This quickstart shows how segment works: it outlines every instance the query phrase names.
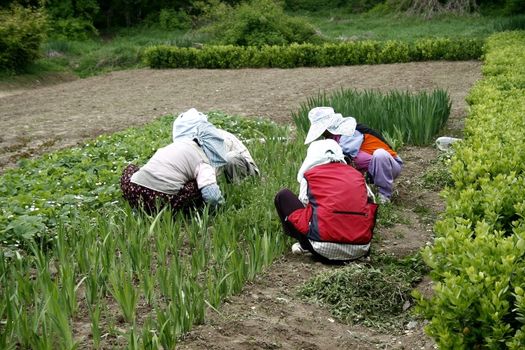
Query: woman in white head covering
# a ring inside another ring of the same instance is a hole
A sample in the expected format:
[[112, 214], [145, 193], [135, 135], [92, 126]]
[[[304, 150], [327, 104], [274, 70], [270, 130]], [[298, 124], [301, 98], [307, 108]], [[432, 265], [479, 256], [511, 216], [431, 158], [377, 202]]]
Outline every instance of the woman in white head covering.
[[379, 201], [382, 203], [389, 202], [392, 195], [394, 181], [399, 175], [402, 169], [403, 161], [382, 136], [380, 133], [362, 124], [357, 124], [355, 119], [351, 117], [343, 118], [341, 114], [335, 112], [332, 107], [315, 107], [309, 111], [308, 117], [311, 125], [305, 140], [305, 145], [322, 136], [335, 140], [341, 147], [345, 156], [352, 160], [353, 165], [360, 171], [367, 173], [372, 181], [377, 187], [379, 191]]
[[307, 155], [298, 173], [297, 179], [300, 184], [300, 194], [298, 198], [288, 189], [283, 189], [278, 192], [275, 198], [275, 205], [285, 233], [299, 241], [292, 246], [292, 253], [311, 253], [316, 259], [326, 263], [337, 263], [356, 259], [365, 255], [369, 252], [373, 231], [377, 206], [368, 196], [369, 192], [362, 174], [345, 163], [344, 156], [340, 146], [333, 140], [328, 139], [312, 142], [308, 149]]
[[[224, 171], [227, 182], [239, 182], [243, 177], [259, 175], [260, 172], [248, 149], [245, 146], [236, 136], [222, 129], [216, 128], [218, 134], [223, 140], [226, 164], [219, 169]], [[200, 112], [194, 108], [180, 114], [174, 121], [173, 126], [173, 140], [184, 138], [193, 138], [198, 127], [204, 125], [209, 124], [207, 115]]]

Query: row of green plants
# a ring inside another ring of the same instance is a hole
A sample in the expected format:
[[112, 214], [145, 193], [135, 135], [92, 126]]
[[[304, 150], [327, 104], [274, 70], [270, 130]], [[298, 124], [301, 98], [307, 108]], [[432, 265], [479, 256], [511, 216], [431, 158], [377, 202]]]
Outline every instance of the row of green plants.
[[336, 112], [345, 116], [352, 116], [360, 123], [364, 123], [370, 127], [380, 131], [394, 148], [400, 148], [403, 144], [418, 145], [427, 145], [433, 142], [434, 137], [446, 123], [450, 114], [451, 104], [450, 98], [446, 90], [438, 89], [431, 92], [419, 92], [415, 93], [394, 90], [384, 93], [377, 90], [366, 90], [360, 91], [353, 89], [342, 89], [329, 94], [320, 93], [301, 104], [299, 110], [291, 115], [299, 131], [306, 135], [310, 125], [308, 113], [314, 106], [332, 106]]
[[[24, 213], [2, 229], [3, 238], [10, 241], [14, 222], [22, 224], [32, 218], [48, 228], [18, 238], [24, 249], [2, 248], [0, 252], [0, 349], [30, 348], [35, 349], [121, 348], [173, 349], [181, 335], [193, 325], [203, 321], [206, 309], [216, 309], [225, 296], [239, 291], [243, 285], [283, 252], [287, 242], [275, 213], [272, 198], [282, 185], [293, 188], [295, 172], [304, 152], [300, 143], [282, 141], [289, 133], [288, 128], [266, 121], [229, 117], [219, 113], [211, 113], [211, 122], [242, 137], [257, 140], [247, 143], [263, 174], [261, 178], [248, 179], [239, 185], [230, 185], [221, 180], [220, 184], [227, 200], [226, 205], [211, 217], [206, 211], [174, 216], [167, 209], [152, 217], [132, 210], [121, 199], [118, 183], [121, 170], [129, 162], [143, 164], [158, 146], [170, 142], [172, 115], [142, 128], [134, 128], [113, 135], [100, 137], [83, 147], [57, 152], [39, 159], [26, 161], [19, 169], [11, 170], [2, 176], [2, 210], [2, 219]], [[275, 153], [286, 159], [291, 163], [274, 163]], [[54, 212], [44, 212], [43, 207], [53, 201]], [[20, 203], [29, 199], [35, 202], [28, 208]], [[70, 204], [63, 196], [72, 195]]]
[[523, 349], [525, 342], [525, 217], [525, 142], [523, 136], [525, 132], [525, 31], [514, 31], [494, 35], [488, 38], [483, 70], [484, 78], [475, 85], [468, 98], [471, 108], [465, 127], [465, 139], [455, 145], [450, 168], [453, 186], [444, 191], [446, 206], [444, 216], [435, 226], [436, 239], [433, 246], [424, 249], [424, 258], [432, 270], [431, 275], [434, 282], [434, 295], [428, 299], [420, 297], [419, 310], [430, 322], [427, 327], [428, 332], [442, 349], [468, 349], [479, 348], [502, 349]]
[[205, 46], [200, 49], [161, 45], [151, 47], [145, 50], [144, 57], [146, 64], [153, 68], [233, 68], [252, 67], [256, 68], [265, 67], [287, 68], [302, 67], [318, 67], [348, 65], [394, 63], [430, 60], [463, 60], [478, 59], [482, 56], [483, 40], [479, 39], [452, 38], [430, 38], [417, 40], [412, 43], [391, 40], [383, 42], [369, 40], [317, 45], [313, 44], [292, 44], [287, 46], [267, 45], [261, 47], [224, 45], [225, 46]]
[[[100, 137], [81, 147], [56, 152], [37, 159], [21, 161], [18, 168], [9, 170], [1, 176], [0, 255], [0, 348], [70, 349], [75, 348], [173, 348], [181, 335], [193, 325], [203, 321], [206, 310], [215, 310], [224, 297], [236, 292], [290, 245], [282, 232], [273, 207], [273, 197], [281, 187], [296, 188], [295, 175], [306, 151], [302, 137], [289, 139], [290, 129], [264, 120], [232, 117], [218, 113], [210, 113], [210, 120], [216, 125], [240, 136], [250, 149], [262, 172], [262, 178], [249, 179], [238, 186], [229, 185], [221, 179], [220, 185], [226, 197], [226, 205], [216, 214], [208, 215], [207, 211], [174, 216], [166, 209], [156, 216], [149, 216], [131, 210], [121, 199], [118, 184], [121, 170], [130, 162], [142, 165], [159, 146], [170, 142], [173, 116], [166, 116], [146, 126]], [[276, 153], [288, 162], [275, 162]]]
[[126, 207], [122, 209], [102, 210], [95, 214], [80, 213], [59, 224], [55, 231], [57, 236], [44, 247], [35, 241], [28, 242], [31, 257], [15, 257], [8, 260], [0, 251], [0, 349], [62, 349], [87, 348], [173, 349], [181, 335], [204, 320], [206, 309], [216, 309], [225, 297], [240, 291], [243, 285], [281, 254], [287, 243], [271, 208], [272, 201], [262, 204], [257, 199], [271, 197], [277, 189], [271, 180], [263, 186], [245, 185], [237, 189], [227, 189], [226, 193], [231, 197], [243, 197], [241, 202], [230, 199], [226, 208], [212, 217], [206, 211], [186, 217], [179, 215], [174, 219], [170, 211], [163, 211], [154, 217], [138, 214]]

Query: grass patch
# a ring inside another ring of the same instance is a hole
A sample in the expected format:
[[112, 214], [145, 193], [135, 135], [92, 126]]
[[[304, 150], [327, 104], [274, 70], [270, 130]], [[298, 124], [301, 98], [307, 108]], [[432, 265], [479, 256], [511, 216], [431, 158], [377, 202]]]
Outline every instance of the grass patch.
[[427, 269], [419, 255], [397, 260], [383, 254], [373, 258], [372, 263], [360, 264], [351, 264], [342, 268], [318, 275], [300, 288], [299, 295], [306, 300], [328, 306], [335, 318], [351, 324], [360, 324], [370, 327], [392, 331], [400, 331], [405, 323], [414, 318], [408, 310], [413, 304], [411, 292], [415, 285], [421, 281]]
[[434, 191], [442, 191], [445, 187], [449, 187], [453, 185], [452, 176], [450, 170], [450, 163], [451, 153], [441, 153], [438, 157], [435, 163], [433, 164], [426, 170], [421, 179], [423, 188]]
[[393, 226], [398, 223], [407, 223], [407, 220], [401, 215], [400, 211], [397, 206], [396, 206], [391, 203], [386, 203], [379, 206], [378, 210], [377, 219], [377, 226], [380, 228], [389, 228]]
[[428, 37], [441, 37], [458, 38], [462, 37], [477, 38], [483, 38], [499, 30], [504, 30], [509, 26], [521, 25], [520, 16], [512, 17], [486, 17], [477, 15], [467, 16], [442, 16], [431, 19], [402, 15], [348, 14], [332, 11], [323, 11], [312, 13], [307, 13], [303, 16], [319, 30], [322, 35], [332, 40], [400, 40], [409, 42]]

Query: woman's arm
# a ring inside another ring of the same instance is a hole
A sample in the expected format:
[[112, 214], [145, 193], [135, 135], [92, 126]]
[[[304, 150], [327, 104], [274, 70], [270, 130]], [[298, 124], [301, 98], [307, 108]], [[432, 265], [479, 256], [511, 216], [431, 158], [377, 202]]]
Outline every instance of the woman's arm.
[[307, 205], [309, 201], [308, 198], [307, 193], [307, 189], [308, 187], [306, 179], [303, 177], [300, 182], [299, 196], [298, 197], [301, 202], [305, 205]]
[[224, 199], [221, 192], [220, 188], [217, 184], [216, 173], [214, 168], [210, 164], [202, 163], [197, 166], [196, 172], [196, 178], [197, 184], [202, 196], [204, 201], [208, 204], [212, 206], [217, 206], [224, 203]]

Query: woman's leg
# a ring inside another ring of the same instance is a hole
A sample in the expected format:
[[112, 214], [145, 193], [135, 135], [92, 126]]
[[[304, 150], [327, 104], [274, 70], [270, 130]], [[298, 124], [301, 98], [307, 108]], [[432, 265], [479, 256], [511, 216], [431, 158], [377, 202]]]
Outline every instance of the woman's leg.
[[380, 195], [381, 195], [389, 199], [391, 198], [394, 179], [401, 173], [401, 166], [385, 149], [377, 149], [374, 153], [370, 162], [368, 170], [373, 179], [374, 183], [378, 188]]
[[133, 164], [130, 164], [123, 170], [123, 174], [120, 180], [121, 189], [124, 197], [129, 203], [131, 207], [136, 208], [142, 207], [149, 215], [155, 212], [157, 208], [163, 206], [168, 201], [170, 196], [164, 193], [158, 192], [136, 184], [131, 182], [131, 177], [135, 172], [139, 170], [139, 167]]
[[174, 212], [181, 210], [185, 211], [194, 208], [201, 208], [204, 204], [200, 190], [198, 188], [197, 182], [194, 180], [188, 182], [174, 195], [170, 197], [170, 201], [171, 207]]
[[129, 164], [123, 171], [122, 175], [120, 179], [120, 185], [123, 196], [123, 198], [127, 200], [132, 207], [134, 208], [138, 207], [139, 200], [140, 198], [138, 192], [137, 185], [131, 182], [131, 176], [140, 169], [139, 167], [133, 164]]
[[304, 234], [300, 232], [287, 220], [287, 216], [296, 210], [304, 208], [303, 204], [298, 198], [295, 194], [288, 189], [282, 189], [276, 194], [274, 202], [278, 214], [283, 227], [284, 233], [298, 240], [302, 248], [310, 251], [315, 253], [309, 241]]

